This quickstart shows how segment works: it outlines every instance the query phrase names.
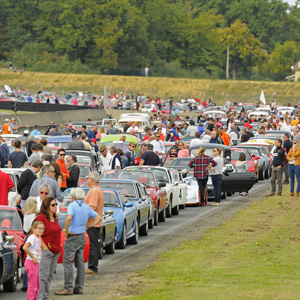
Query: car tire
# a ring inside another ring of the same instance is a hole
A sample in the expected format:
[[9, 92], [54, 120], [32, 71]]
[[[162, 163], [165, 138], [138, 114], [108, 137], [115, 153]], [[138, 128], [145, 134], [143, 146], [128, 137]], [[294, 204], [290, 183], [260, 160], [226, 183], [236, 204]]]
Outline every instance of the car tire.
[[115, 240], [115, 234], [114, 236], [111, 243], [107, 246], [105, 248], [105, 253], [108, 254], [114, 254], [115, 250], [115, 243], [116, 245]]
[[[156, 227], [158, 224], [159, 215], [158, 210], [159, 205], [158, 204], [157, 209], [155, 209], [153, 222]], [[149, 227], [150, 229], [150, 226]]]
[[165, 208], [162, 210], [161, 211], [158, 215], [158, 221], [161, 222], [165, 222], [166, 218], [166, 209]]
[[265, 172], [265, 179], [269, 179], [270, 175], [269, 177], [270, 174], [269, 173], [269, 167], [268, 167]]
[[7, 281], [3, 283], [3, 288], [5, 292], [15, 292], [17, 287], [18, 273], [18, 267], [16, 264], [14, 267], [14, 273], [12, 277]]
[[221, 199], [226, 199], [226, 192], [222, 192], [221, 197]]
[[102, 230], [100, 232], [100, 239], [98, 243], [99, 245], [99, 250], [98, 259], [102, 259], [103, 258], [104, 246], [103, 248], [104, 234]]
[[144, 225], [141, 226], [139, 234], [142, 236], [147, 236], [148, 234], [149, 225], [149, 221], [146, 221]]
[[172, 208], [172, 214], [174, 215], [178, 215], [179, 213], [179, 205], [176, 205], [176, 206]]
[[135, 233], [134, 236], [129, 239], [128, 242], [132, 244], [138, 244], [139, 234], [139, 227], [138, 220], [137, 218], [135, 222], [134, 233]]
[[127, 243], [126, 236], [126, 226], [124, 223], [122, 233], [120, 241], [116, 244], [116, 248], [121, 249], [125, 249]]
[[181, 209], [185, 209], [186, 205], [187, 204], [183, 204], [178, 207]]
[[264, 180], [264, 165], [259, 171], [259, 180]]
[[171, 197], [167, 208], [166, 209], [166, 216], [167, 218], [171, 218], [172, 214], [172, 197]]
[[21, 282], [22, 268], [21, 261], [22, 263], [22, 256], [21, 256], [18, 261], [18, 268], [17, 275], [18, 275], [17, 279], [17, 283], [20, 283]]

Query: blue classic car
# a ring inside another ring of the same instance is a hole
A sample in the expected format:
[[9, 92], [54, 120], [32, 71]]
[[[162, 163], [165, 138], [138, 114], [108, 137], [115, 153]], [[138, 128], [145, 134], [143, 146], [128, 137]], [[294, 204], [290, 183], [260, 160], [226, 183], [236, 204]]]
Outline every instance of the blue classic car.
[[[136, 229], [135, 237], [138, 238], [138, 234], [146, 236], [148, 234], [149, 222], [151, 229], [154, 222], [154, 214], [155, 208], [152, 200], [149, 196], [144, 185], [138, 182], [131, 180], [111, 179], [113, 180], [101, 180], [100, 182], [101, 188], [107, 189], [114, 189], [118, 191], [121, 196], [123, 204], [127, 201], [132, 201], [138, 212], [137, 218], [137, 222], [139, 230], [139, 234]], [[133, 242], [138, 243], [134, 239], [135, 239], [133, 236]]]
[[9, 236], [4, 233], [0, 232], [0, 284], [3, 284], [4, 292], [15, 292], [17, 287], [18, 275], [18, 253], [14, 249], [18, 246], [12, 242], [14, 241], [14, 236]]

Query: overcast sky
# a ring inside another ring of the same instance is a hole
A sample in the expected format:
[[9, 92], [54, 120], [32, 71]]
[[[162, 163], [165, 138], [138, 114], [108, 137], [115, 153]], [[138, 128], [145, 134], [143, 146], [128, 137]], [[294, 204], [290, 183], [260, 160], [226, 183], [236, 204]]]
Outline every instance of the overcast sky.
[[283, 1], [289, 3], [289, 5], [294, 5], [296, 2], [296, 0], [285, 0]]

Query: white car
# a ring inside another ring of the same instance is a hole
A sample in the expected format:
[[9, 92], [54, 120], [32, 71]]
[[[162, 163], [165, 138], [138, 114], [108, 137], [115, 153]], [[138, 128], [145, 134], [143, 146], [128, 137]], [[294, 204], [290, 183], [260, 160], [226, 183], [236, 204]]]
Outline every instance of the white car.
[[199, 186], [195, 177], [186, 177], [184, 180], [187, 186], [187, 191], [186, 204], [189, 205], [195, 205], [199, 206], [201, 201], [200, 202], [199, 191]]
[[178, 193], [179, 192], [178, 196], [179, 198], [179, 202], [180, 208], [184, 209], [185, 207], [186, 202], [187, 194], [188, 187], [184, 180], [180, 171], [171, 169], [170, 171], [176, 185], [178, 182], [179, 189]]

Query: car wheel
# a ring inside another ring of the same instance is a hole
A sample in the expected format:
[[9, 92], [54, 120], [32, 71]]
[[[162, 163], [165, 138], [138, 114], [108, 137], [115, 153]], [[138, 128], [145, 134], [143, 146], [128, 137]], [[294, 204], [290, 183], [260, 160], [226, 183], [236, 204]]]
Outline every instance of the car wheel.
[[119, 249], [125, 249], [127, 241], [126, 238], [126, 227], [124, 223], [122, 233], [120, 241], [116, 244], [116, 247]]
[[22, 257], [21, 255], [20, 260], [18, 260], [18, 268], [17, 275], [18, 275], [17, 279], [17, 283], [20, 283], [21, 282], [22, 268], [21, 261], [22, 263]]
[[259, 171], [259, 180], [263, 180], [264, 178], [264, 167], [262, 167]]
[[226, 192], [223, 192], [221, 195], [221, 199], [226, 199]]
[[114, 254], [115, 250], [115, 234], [114, 236], [111, 243], [107, 246], [106, 245], [105, 250], [106, 254]]
[[18, 267], [16, 264], [14, 267], [14, 273], [12, 277], [7, 281], [4, 283], [3, 284], [3, 288], [5, 292], [15, 292], [17, 287], [18, 273]]
[[[158, 205], [156, 210], [155, 208], [154, 219], [154, 225], [157, 226], [158, 224], [158, 217], [159, 219], [158, 214], [158, 207], [159, 207]], [[150, 226], [149, 227], [150, 229]]]
[[265, 179], [269, 179], [270, 175], [269, 177], [269, 167], [268, 167], [265, 172]]
[[176, 205], [176, 206], [172, 208], [172, 214], [174, 215], [178, 215], [179, 213], [179, 205]]
[[165, 222], [166, 216], [166, 209], [165, 208], [159, 213], [158, 217], [158, 221], [161, 222]]
[[139, 228], [138, 219], [136, 219], [135, 223], [134, 232], [134, 236], [129, 239], [128, 242], [130, 242], [132, 244], [138, 244], [139, 232]]
[[171, 217], [172, 213], [172, 198], [171, 196], [169, 203], [169, 204], [166, 211], [166, 217], [169, 218]]
[[181, 210], [182, 209], [185, 209], [186, 205], [187, 204], [183, 204], [179, 206]]
[[149, 225], [149, 221], [146, 221], [144, 225], [142, 225], [142, 227], [140, 229], [140, 235], [143, 236], [147, 236], [148, 234]]
[[99, 249], [99, 254], [98, 259], [102, 259], [103, 258], [104, 246], [103, 248], [104, 234], [102, 230], [100, 232], [99, 241], [98, 239]]

